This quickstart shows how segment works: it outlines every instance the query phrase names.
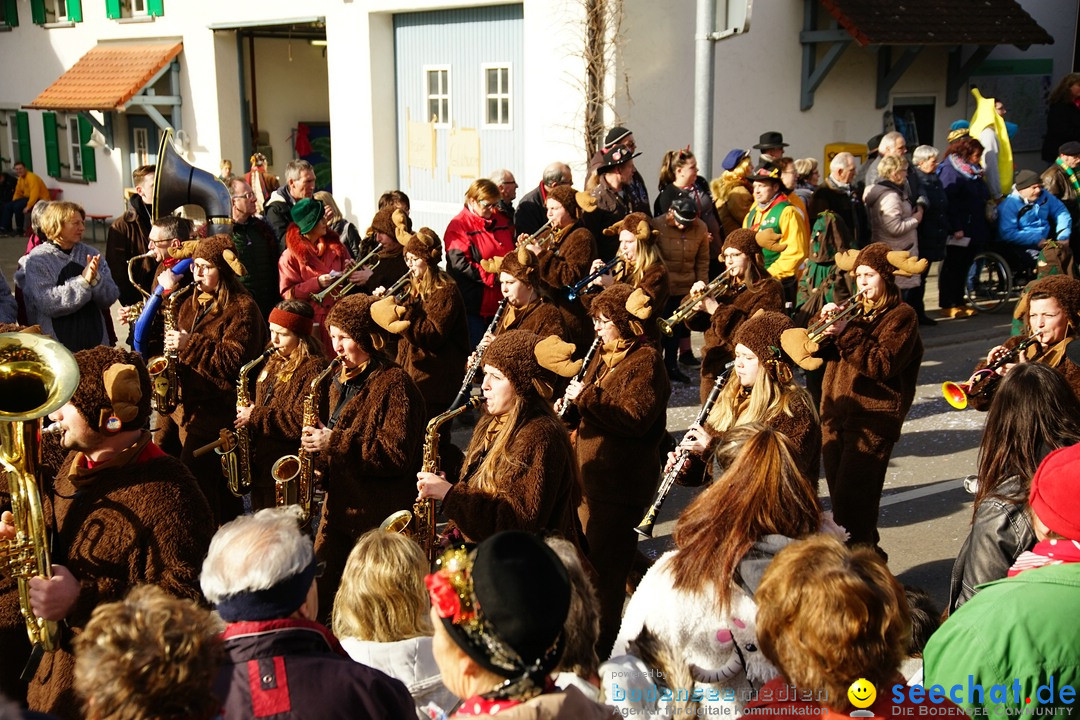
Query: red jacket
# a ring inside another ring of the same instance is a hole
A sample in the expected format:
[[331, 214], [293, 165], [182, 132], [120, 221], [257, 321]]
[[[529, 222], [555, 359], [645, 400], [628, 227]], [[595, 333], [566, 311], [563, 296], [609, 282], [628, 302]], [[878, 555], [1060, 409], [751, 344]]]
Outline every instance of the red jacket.
[[448, 272], [456, 281], [464, 299], [467, 314], [492, 318], [502, 298], [498, 275], [487, 272], [480, 267], [480, 260], [504, 256], [515, 248], [514, 228], [508, 218], [497, 210], [488, 222], [465, 206], [460, 213], [450, 221], [443, 236], [447, 259]]
[[314, 324], [319, 330], [324, 349], [331, 355], [328, 330], [323, 322], [336, 301], [330, 296], [320, 305], [309, 298], [321, 290], [318, 280], [319, 276], [334, 271], [342, 272], [351, 261], [348, 251], [332, 231], [328, 231], [324, 239], [324, 249], [320, 257], [308, 242], [299, 234], [298, 229], [294, 232], [295, 225], [286, 232], [286, 249], [278, 259], [279, 287], [282, 298], [308, 301], [314, 307]]

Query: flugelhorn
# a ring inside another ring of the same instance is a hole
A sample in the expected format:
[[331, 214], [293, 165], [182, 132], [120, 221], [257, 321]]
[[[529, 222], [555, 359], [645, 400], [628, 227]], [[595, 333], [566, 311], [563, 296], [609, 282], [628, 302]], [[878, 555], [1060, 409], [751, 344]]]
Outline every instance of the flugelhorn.
[[974, 372], [965, 383], [958, 383], [947, 381], [942, 384], [942, 391], [946, 401], [954, 408], [960, 410], [967, 408], [969, 397], [986, 392], [1000, 377], [995, 371], [1014, 361], [1032, 345], [1038, 343], [1041, 333], [1035, 333], [1022, 341], [1014, 348], [1004, 350], [986, 367]]
[[352, 273], [364, 269], [374, 269], [381, 263], [378, 255], [382, 247], [377, 247], [346, 269], [325, 288], [321, 291], [310, 295], [310, 300], [321, 304], [329, 297], [339, 299], [351, 293], [355, 288], [355, 284], [347, 279]]
[[789, 328], [781, 334], [781, 347], [793, 361], [805, 370], [812, 371], [819, 369], [824, 362], [814, 355], [819, 348], [819, 344], [825, 337], [825, 330], [840, 321], [852, 318], [861, 312], [862, 306], [860, 300], [870, 287], [866, 287], [826, 313], [808, 328]]
[[[74, 355], [60, 343], [45, 336], [26, 333], [0, 333], [0, 467], [6, 477], [15, 531], [14, 539], [0, 541], [0, 562], [17, 581], [20, 608], [33, 649], [27, 671], [33, 673], [43, 653], [55, 650], [57, 642], [57, 623], [37, 617], [33, 612], [30, 600], [29, 582], [34, 576], [52, 577], [51, 564], [38, 469], [40, 454], [38, 436], [42, 418], [67, 403], [78, 387], [79, 371]], [[61, 429], [54, 424], [51, 433]]]
[[583, 293], [588, 292], [587, 288], [598, 278], [611, 273], [617, 272], [620, 266], [624, 261], [620, 255], [616, 255], [613, 259], [609, 261], [573, 285], [563, 287], [567, 294], [567, 300], [574, 301]]
[[400, 304], [406, 299], [411, 291], [410, 280], [412, 275], [411, 271], [407, 271], [389, 288], [384, 291], [383, 297], [394, 297], [396, 302]]
[[530, 244], [534, 244], [539, 245], [542, 249], [546, 247], [548, 242], [558, 236], [558, 228], [553, 227], [550, 219], [533, 233], [529, 235], [524, 235], [524, 239], [518, 242], [518, 247]]
[[[683, 322], [693, 314], [698, 303], [708, 298], [722, 297], [732, 292], [733, 287], [738, 281], [737, 276], [725, 271], [709, 282], [701, 292], [688, 294], [672, 315], [666, 318], [662, 318], [657, 321], [660, 329], [666, 336], [672, 336], [676, 325]], [[742, 290], [745, 286], [739, 285], [737, 291]]]
[[[639, 525], [634, 531], [643, 537], [652, 538], [653, 528], [659, 512], [677, 479], [683, 472], [690, 459], [690, 451], [683, 449], [677, 449], [675, 461], [671, 469], [662, 478], [659, 484], [656, 498]], [[722, 390], [727, 377], [734, 365], [734, 361], [729, 361], [720, 375], [716, 379], [715, 383], [695, 419], [694, 424], [703, 426], [706, 421]]]

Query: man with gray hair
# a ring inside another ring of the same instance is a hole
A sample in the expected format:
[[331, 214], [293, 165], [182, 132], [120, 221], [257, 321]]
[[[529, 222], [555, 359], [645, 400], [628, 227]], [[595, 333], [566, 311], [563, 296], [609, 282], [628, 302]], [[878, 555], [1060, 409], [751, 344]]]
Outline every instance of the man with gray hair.
[[497, 185], [500, 192], [500, 199], [495, 207], [508, 218], [512, 225], [514, 222], [515, 211], [513, 205], [513, 201], [516, 197], [518, 185], [512, 172], [505, 168], [494, 171], [489, 178]]
[[549, 192], [559, 185], [572, 185], [572, 170], [567, 164], [560, 162], [553, 162], [544, 169], [542, 181], [538, 186], [523, 197], [518, 206], [515, 218], [516, 235], [525, 234], [532, 235], [546, 223], [546, 202]]
[[833, 211], [843, 223], [841, 232], [849, 233], [849, 247], [858, 249], [869, 243], [870, 234], [866, 210], [860, 195], [855, 191], [854, 180], [856, 173], [856, 163], [854, 155], [848, 152], [840, 152], [832, 158], [829, 167], [829, 174], [821, 185], [812, 193], [808, 207], [808, 213], [812, 223], [824, 211]]
[[324, 720], [399, 718], [415, 717], [416, 711], [408, 691], [400, 681], [350, 659], [327, 628], [316, 621], [319, 608], [315, 581], [318, 572], [311, 540], [300, 530], [298, 507], [265, 509], [224, 524], [214, 536], [202, 569], [201, 584], [204, 595], [227, 624], [223, 637], [226, 651], [215, 685], [215, 694], [222, 702], [222, 718], [229, 720], [263, 717], [318, 717]]
[[285, 172], [286, 184], [273, 192], [265, 205], [265, 218], [273, 230], [277, 238], [280, 251], [284, 251], [285, 243], [284, 238], [288, 227], [291, 222], [291, 210], [296, 201], [305, 198], [312, 198], [315, 191], [315, 174], [312, 166], [307, 160], [297, 159], [287, 163]]
[[[879, 179], [877, 168], [881, 158], [891, 156], [902, 157], [906, 155], [907, 151], [906, 138], [901, 132], [893, 131], [883, 135], [878, 146], [878, 157], [871, 162], [866, 173], [865, 183], [867, 187], [876, 183]], [[907, 188], [910, 190], [910, 183]]]

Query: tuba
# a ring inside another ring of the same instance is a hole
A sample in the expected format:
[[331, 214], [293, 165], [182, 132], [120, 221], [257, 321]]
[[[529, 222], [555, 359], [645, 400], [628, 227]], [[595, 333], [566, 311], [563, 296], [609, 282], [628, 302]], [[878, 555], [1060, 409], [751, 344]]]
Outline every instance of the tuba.
[[[385, 531], [406, 534], [418, 543], [424, 551], [429, 563], [434, 563], [437, 551], [436, 514], [435, 499], [423, 498], [414, 502], [412, 511], [403, 510], [393, 513], [383, 521], [379, 528]], [[439, 428], [448, 421], [468, 410], [478, 407], [483, 401], [482, 397], [470, 397], [464, 404], [441, 414], [430, 420], [426, 427], [423, 455], [422, 472], [437, 473], [439, 469], [438, 449], [440, 438]]]
[[232, 234], [232, 198], [229, 188], [209, 172], [191, 165], [177, 153], [172, 142], [172, 129], [162, 134], [158, 150], [153, 201], [152, 205], [156, 220], [185, 205], [195, 205], [201, 208], [207, 216], [207, 235]]
[[[314, 474], [314, 457], [300, 446], [297, 455], [286, 455], [278, 459], [272, 467], [271, 474], [275, 481], [275, 501], [277, 506], [300, 505], [302, 512], [302, 522], [306, 525], [310, 520], [312, 513]], [[340, 357], [335, 357], [323, 371], [310, 382], [308, 395], [304, 399], [302, 426], [316, 426], [319, 422], [319, 390], [323, 382], [337, 370], [343, 362]]]
[[75, 392], [79, 381], [79, 371], [74, 356], [62, 344], [48, 337], [26, 333], [0, 333], [0, 398], [0, 465], [6, 477], [16, 535], [13, 540], [0, 540], [0, 562], [17, 581], [20, 607], [31, 643], [34, 648], [28, 670], [35, 666], [42, 653], [56, 650], [57, 625], [33, 615], [29, 594], [29, 580], [36, 576], [51, 577], [51, 564], [37, 466], [40, 459], [39, 440], [40, 419], [64, 405]]

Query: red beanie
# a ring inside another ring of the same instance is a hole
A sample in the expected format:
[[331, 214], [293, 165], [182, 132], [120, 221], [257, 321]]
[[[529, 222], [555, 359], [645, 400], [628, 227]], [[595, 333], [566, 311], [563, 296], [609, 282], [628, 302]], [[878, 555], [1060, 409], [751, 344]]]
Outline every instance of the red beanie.
[[1053, 451], [1043, 460], [1031, 482], [1029, 505], [1044, 525], [1057, 534], [1072, 540], [1080, 540], [1080, 445], [1074, 445]]

